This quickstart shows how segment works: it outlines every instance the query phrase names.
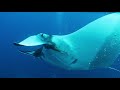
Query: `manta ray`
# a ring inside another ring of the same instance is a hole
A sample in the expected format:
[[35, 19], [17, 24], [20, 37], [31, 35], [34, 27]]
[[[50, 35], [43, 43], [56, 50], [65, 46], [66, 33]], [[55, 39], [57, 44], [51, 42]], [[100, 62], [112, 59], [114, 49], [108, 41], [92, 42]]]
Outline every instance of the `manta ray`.
[[89, 23], [88, 24], [72, 33], [65, 35], [52, 35], [41, 33], [34, 35], [28, 37], [22, 41], [18, 43], [15, 42], [14, 45], [17, 46], [23, 46], [27, 47], [32, 46], [32, 47], [39, 46], [43, 46], [35, 50], [30, 51], [18, 50], [21, 52], [25, 54], [28, 54], [38, 58], [58, 67], [68, 70], [90, 70], [100, 68], [108, 68], [115, 69], [110, 67], [114, 62], [119, 55], [120, 51], [120, 13], [113, 13], [101, 17]]

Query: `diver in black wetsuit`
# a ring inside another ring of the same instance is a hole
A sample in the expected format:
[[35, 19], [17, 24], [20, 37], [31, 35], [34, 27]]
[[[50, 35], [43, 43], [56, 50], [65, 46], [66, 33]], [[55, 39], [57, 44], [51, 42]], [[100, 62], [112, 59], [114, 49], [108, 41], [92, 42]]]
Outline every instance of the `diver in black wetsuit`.
[[[42, 47], [39, 48], [39, 49], [31, 51], [27, 51], [19, 50], [20, 52], [26, 54], [31, 55], [35, 57], [43, 59], [41, 58], [44, 57], [45, 57], [43, 51], [42, 51], [44, 46], [45, 49], [51, 49], [59, 52], [61, 51], [56, 48], [54, 43], [52, 41], [51, 43], [52, 37], [52, 35], [49, 35], [49, 39], [48, 36], [46, 39], [43, 34], [40, 34], [42, 38], [44, 41], [48, 42], [48, 44], [43, 44]], [[12, 43], [16, 46], [23, 46], [25, 45], [21, 45], [17, 43]]]
[[60, 52], [59, 50], [55, 48], [55, 44], [50, 45], [48, 44], [43, 44], [42, 47], [41, 47], [36, 50], [31, 51], [27, 51], [19, 50], [20, 52], [26, 54], [31, 55], [37, 58], [39, 58], [43, 60], [42, 56], [43, 57], [45, 57], [44, 54], [42, 50], [43, 50], [43, 46], [45, 49], [50, 49]]

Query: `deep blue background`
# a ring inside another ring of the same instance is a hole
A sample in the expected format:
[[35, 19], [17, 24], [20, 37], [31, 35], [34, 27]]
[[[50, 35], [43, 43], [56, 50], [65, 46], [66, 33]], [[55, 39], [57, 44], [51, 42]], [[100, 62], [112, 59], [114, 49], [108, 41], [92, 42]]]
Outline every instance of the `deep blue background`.
[[[28, 78], [41, 78], [45, 77], [50, 78], [58, 78], [63, 77], [61, 78], [80, 77], [103, 77], [120, 77], [120, 72], [108, 69], [101, 69], [85, 71], [69, 71], [61, 69], [51, 65], [44, 61], [36, 59], [31, 56], [22, 54], [17, 51], [17, 47], [16, 49], [13, 45], [13, 42], [20, 41], [31, 35], [38, 34], [38, 33], [57, 34], [66, 34], [71, 33], [75, 31], [92, 21], [102, 16], [109, 14], [109, 12], [0, 12], [0, 59], [0, 78], [19, 78], [23, 77]], [[113, 66], [118, 69], [120, 69], [120, 64], [117, 60]]]

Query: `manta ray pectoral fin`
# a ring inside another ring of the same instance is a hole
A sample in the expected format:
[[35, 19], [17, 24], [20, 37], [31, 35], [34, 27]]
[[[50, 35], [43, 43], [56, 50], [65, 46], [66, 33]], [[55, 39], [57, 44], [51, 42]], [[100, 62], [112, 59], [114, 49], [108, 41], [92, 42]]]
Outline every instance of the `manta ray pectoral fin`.
[[34, 35], [27, 38], [19, 43], [14, 43], [14, 45], [19, 46], [35, 46], [45, 44], [46, 42], [42, 40], [42, 36], [41, 38], [40, 34], [36, 35]]
[[18, 43], [14, 42], [13, 44], [16, 46], [25, 46]]

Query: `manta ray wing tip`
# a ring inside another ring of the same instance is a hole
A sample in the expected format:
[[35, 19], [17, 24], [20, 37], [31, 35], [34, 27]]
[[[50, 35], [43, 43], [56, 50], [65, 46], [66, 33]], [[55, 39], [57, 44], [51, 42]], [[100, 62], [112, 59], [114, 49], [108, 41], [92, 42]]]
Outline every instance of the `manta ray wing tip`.
[[19, 44], [15, 42], [13, 44], [16, 46], [25, 46], [23, 45]]

